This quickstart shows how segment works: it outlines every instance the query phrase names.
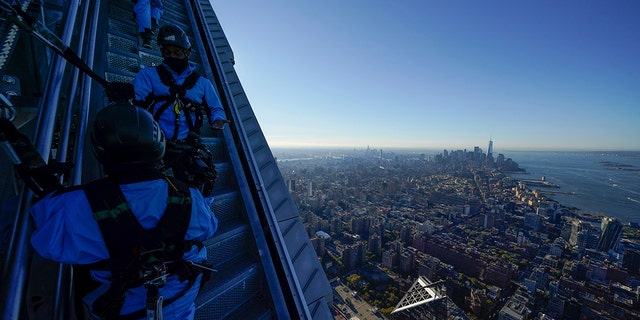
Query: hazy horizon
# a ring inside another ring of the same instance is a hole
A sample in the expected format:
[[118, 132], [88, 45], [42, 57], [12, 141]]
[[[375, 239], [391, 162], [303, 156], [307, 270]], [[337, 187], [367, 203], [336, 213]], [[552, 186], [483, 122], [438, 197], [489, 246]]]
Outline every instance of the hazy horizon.
[[[451, 151], [462, 150], [473, 151], [475, 147], [479, 147], [486, 154], [488, 150], [488, 142], [486, 146], [475, 145], [471, 146], [463, 147], [389, 147], [371, 145], [369, 146], [302, 146], [292, 146], [270, 145], [271, 150], [326, 150], [330, 151], [337, 150], [347, 150], [351, 151], [356, 150], [360, 151], [368, 148], [372, 150], [387, 150], [394, 151], [392, 150], [411, 151], [415, 152], [426, 151], [441, 152], [445, 150]], [[599, 149], [535, 149], [513, 148], [496, 148], [494, 144], [493, 153], [496, 154], [506, 152], [604, 152], [608, 153], [623, 152], [635, 152], [640, 153], [640, 150], [631, 150], [613, 149], [609, 150]]]
[[485, 150], [490, 138], [498, 149], [549, 150], [640, 150], [640, 1], [628, 0], [605, 2], [592, 0], [559, 2], [547, 0], [531, 2], [494, 1], [462, 2], [330, 0], [318, 2], [228, 0], [211, 2], [233, 52], [236, 71], [267, 140], [271, 146], [380, 146], [416, 148], [447, 146], [454, 148], [479, 146]]

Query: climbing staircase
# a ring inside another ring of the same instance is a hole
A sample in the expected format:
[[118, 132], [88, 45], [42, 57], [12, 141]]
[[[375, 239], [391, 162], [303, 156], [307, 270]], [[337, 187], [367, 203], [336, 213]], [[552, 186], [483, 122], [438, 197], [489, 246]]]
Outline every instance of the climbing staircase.
[[[297, 318], [311, 318], [326, 319], [330, 312], [327, 305], [331, 290], [289, 195], [273, 157], [233, 68], [233, 54], [209, 1], [165, 1], [165, 10], [160, 25], [168, 22], [179, 25], [189, 36], [194, 47], [190, 60], [196, 64], [198, 71], [215, 83], [232, 123], [224, 132], [204, 131], [203, 136], [206, 144], [213, 153], [218, 174], [214, 191], [215, 200], [211, 208], [220, 221], [219, 231], [206, 243], [209, 254], [209, 261], [217, 271], [205, 285], [196, 302], [198, 319], [240, 318], [244, 319]], [[152, 50], [141, 48], [129, 0], [109, 1], [105, 75], [108, 81], [130, 81], [140, 68], [161, 63], [162, 59], [155, 41]], [[268, 231], [272, 244], [268, 244], [263, 232], [264, 224], [272, 224], [273, 229]], [[258, 212], [275, 211], [272, 217], [259, 217]], [[281, 231], [279, 224], [283, 224], [285, 231]], [[287, 239], [293, 247], [288, 249]], [[255, 204], [255, 199], [265, 200]]]
[[[267, 143], [235, 71], [233, 53], [209, 0], [164, 1], [165, 9], [160, 24], [171, 23], [178, 25], [189, 35], [193, 48], [190, 58], [199, 73], [211, 80], [219, 93], [230, 123], [223, 131], [203, 130], [202, 137], [214, 157], [218, 175], [214, 191], [212, 209], [220, 223], [216, 234], [207, 241], [208, 261], [216, 270], [209, 281], [204, 284], [196, 301], [196, 319], [331, 319], [332, 291]], [[0, 70], [14, 72], [20, 86], [31, 94], [17, 94], [13, 99], [21, 129], [33, 136], [37, 147], [46, 159], [52, 159], [68, 149], [75, 163], [76, 183], [83, 183], [100, 177], [100, 169], [84, 139], [97, 108], [108, 103], [103, 87], [83, 75], [79, 76], [77, 70], [35, 41], [26, 39], [26, 45], [16, 45], [18, 37], [26, 35], [8, 30], [11, 26], [0, 21], [0, 32], [8, 44], [0, 54], [0, 61], [11, 67], [0, 66]], [[58, 3], [52, 2], [22, 1], [40, 5], [29, 9], [46, 19], [46, 26], [56, 30], [90, 68], [110, 82], [131, 82], [141, 68], [160, 64], [162, 60], [155, 40], [151, 49], [141, 48], [130, 0], [72, 0]], [[13, 230], [11, 253], [3, 257], [0, 315], [4, 319], [71, 319], [69, 267], [32, 256], [28, 249], [28, 193], [18, 191], [21, 185], [12, 172], [4, 182], [0, 199], [19, 198], [14, 217], [19, 228]], [[0, 158], [0, 168], [4, 172], [12, 171], [11, 164]], [[12, 68], [12, 62], [29, 68]], [[58, 128], [65, 126], [72, 129], [66, 131]], [[0, 91], [7, 86], [0, 82]]]

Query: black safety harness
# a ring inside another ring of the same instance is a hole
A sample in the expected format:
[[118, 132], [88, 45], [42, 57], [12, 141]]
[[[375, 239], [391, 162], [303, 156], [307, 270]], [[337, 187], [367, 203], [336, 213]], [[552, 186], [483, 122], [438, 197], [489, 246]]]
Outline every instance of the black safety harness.
[[[199, 134], [205, 116], [210, 117], [210, 110], [207, 106], [191, 100], [185, 97], [187, 91], [193, 88], [201, 76], [197, 71], [193, 71], [185, 80], [182, 85], [177, 85], [175, 79], [167, 69], [163, 65], [159, 65], [154, 68], [157, 70], [159, 77], [163, 84], [169, 87], [169, 95], [157, 96], [151, 93], [142, 101], [136, 101], [136, 104], [141, 105], [153, 114], [155, 120], [158, 121], [161, 115], [171, 106], [175, 115], [175, 122], [173, 135], [170, 140], [176, 139], [180, 124], [180, 118], [181, 112], [184, 112], [187, 120], [187, 125], [190, 131]], [[163, 102], [154, 114], [153, 110], [157, 102]], [[195, 121], [192, 120], [191, 114], [195, 115]]]
[[[211, 110], [206, 106], [185, 97], [187, 91], [193, 88], [201, 76], [198, 72], [194, 71], [186, 77], [182, 85], [177, 85], [174, 77], [162, 64], [155, 67], [163, 84], [169, 87], [169, 95], [157, 96], [152, 92], [142, 101], [138, 100], [133, 103], [146, 108], [153, 116], [157, 122], [161, 115], [171, 107], [175, 117], [173, 136], [167, 139], [167, 151], [164, 158], [165, 164], [174, 170], [174, 175], [193, 187], [199, 188], [205, 197], [211, 196], [217, 174], [213, 160], [213, 156], [199, 137], [200, 131], [205, 117], [210, 118]], [[186, 122], [190, 133], [185, 139], [177, 140], [180, 123], [181, 112], [185, 113]], [[157, 103], [161, 103], [157, 110], [153, 112], [154, 107]], [[192, 113], [195, 117], [195, 121], [191, 118]]]
[[[144, 229], [132, 212], [117, 182], [109, 178], [100, 179], [88, 184], [83, 188], [88, 199], [108, 250], [110, 258], [87, 266], [93, 270], [107, 270], [111, 272], [111, 283], [109, 289], [92, 304], [92, 313], [105, 319], [139, 319], [150, 313], [161, 313], [162, 308], [183, 296], [194, 284], [199, 274], [203, 273], [203, 281], [209, 278], [210, 265], [199, 265], [183, 259], [183, 255], [195, 245], [202, 249], [203, 244], [198, 241], [188, 241], [184, 239], [191, 219], [191, 199], [188, 187], [172, 177], [165, 177], [169, 183], [169, 191], [166, 210], [156, 227], [151, 229]], [[147, 290], [147, 299], [146, 308], [126, 315], [120, 315], [126, 291], [144, 285]], [[190, 281], [184, 291], [172, 298], [165, 300], [159, 295], [159, 288], [165, 286], [167, 275], [177, 274], [179, 281]]]

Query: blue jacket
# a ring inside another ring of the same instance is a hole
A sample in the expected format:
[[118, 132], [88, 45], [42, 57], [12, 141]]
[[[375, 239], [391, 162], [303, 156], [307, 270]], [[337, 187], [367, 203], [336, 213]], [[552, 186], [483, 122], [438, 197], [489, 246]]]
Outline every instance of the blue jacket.
[[[204, 77], [200, 77], [193, 88], [190, 89], [186, 92], [185, 97], [197, 103], [204, 105], [209, 108], [210, 112], [209, 123], [213, 123], [216, 120], [227, 120], [218, 95], [210, 81]], [[151, 94], [154, 96], [165, 96], [169, 95], [169, 87], [163, 84], [155, 67], [147, 67], [139, 71], [132, 83], [134, 87], [136, 100], [144, 100]], [[173, 108], [170, 107], [162, 113], [158, 122], [168, 139], [174, 139], [181, 140], [185, 138], [189, 132], [184, 111], [180, 115], [180, 123], [177, 137], [174, 137], [175, 115]], [[188, 67], [179, 75], [164, 63], [165, 68], [173, 75], [177, 85], [182, 85], [187, 77], [195, 70], [195, 65], [191, 62]], [[155, 115], [155, 113], [164, 102], [156, 102], [151, 113]], [[192, 115], [192, 122], [196, 117]]]
[[[104, 242], [97, 222], [93, 216], [91, 208], [83, 190], [76, 190], [55, 194], [50, 194], [32, 206], [31, 212], [36, 228], [31, 237], [31, 242], [34, 248], [42, 257], [66, 264], [89, 264], [109, 258], [108, 250]], [[163, 179], [119, 185], [134, 214], [144, 228], [152, 228], [156, 226], [164, 212], [167, 203], [168, 183]], [[209, 208], [210, 202], [204, 199], [198, 190], [191, 188], [192, 206], [192, 215], [185, 239], [203, 241], [212, 237], [217, 228], [218, 222], [215, 216]], [[193, 319], [195, 311], [194, 302], [200, 286], [200, 281], [197, 281], [185, 295], [164, 308], [163, 313], [165, 319]], [[127, 291], [121, 314], [129, 314], [145, 307], [146, 289], [142, 286]], [[109, 287], [110, 273], [106, 271], [91, 271], [92, 279], [104, 284], [93, 292], [84, 297], [84, 302], [89, 306]], [[188, 281], [179, 282], [176, 275], [168, 276], [166, 285], [159, 290], [166, 301], [186, 289]], [[184, 253], [184, 259], [198, 263], [207, 260], [206, 246], [199, 250], [193, 245], [191, 251]]]

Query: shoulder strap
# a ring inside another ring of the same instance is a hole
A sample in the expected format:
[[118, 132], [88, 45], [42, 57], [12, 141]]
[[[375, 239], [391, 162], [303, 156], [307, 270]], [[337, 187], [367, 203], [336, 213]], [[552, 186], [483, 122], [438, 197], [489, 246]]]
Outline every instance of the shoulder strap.
[[97, 221], [112, 261], [111, 266], [115, 262], [113, 258], [128, 255], [130, 254], [131, 239], [124, 239], [123, 235], [130, 234], [139, 234], [143, 229], [131, 210], [118, 184], [108, 178], [104, 178], [87, 184], [84, 189], [86, 195], [93, 212], [93, 216]]
[[171, 87], [175, 85], [175, 80], [173, 76], [171, 75], [170, 71], [165, 68], [162, 64], [159, 65], [155, 67], [155, 68], [158, 73], [159, 77], [163, 84], [171, 88]]
[[94, 312], [98, 315], [105, 316], [118, 315], [124, 301], [124, 294], [130, 288], [142, 285], [144, 280], [140, 278], [141, 271], [150, 265], [172, 261], [181, 261], [186, 248], [187, 243], [184, 239], [191, 217], [191, 198], [188, 188], [174, 179], [166, 179], [169, 183], [169, 189], [166, 209], [157, 226], [151, 229], [144, 229], [132, 212], [118, 184], [109, 178], [105, 178], [87, 184], [84, 190], [98, 224], [109, 253], [107, 264], [112, 276], [110, 288], [93, 304]]
[[[186, 92], [194, 87], [201, 76], [195, 69], [184, 81], [182, 85], [177, 85], [174, 76], [162, 64], [155, 67], [162, 83], [169, 88], [169, 95], [157, 97], [153, 97], [152, 101], [163, 102], [154, 114], [154, 119], [158, 120], [161, 114], [171, 107], [178, 108], [184, 112], [189, 131], [199, 133], [203, 122], [205, 112], [208, 113], [208, 109], [198, 103], [186, 98]], [[173, 136], [169, 139], [175, 139], [178, 134], [180, 123], [179, 115], [176, 113]], [[149, 107], [151, 112], [153, 107], [151, 104]], [[148, 96], [146, 100], [151, 100]]]
[[103, 318], [113, 318], [119, 315], [125, 299], [125, 293], [136, 279], [128, 274], [134, 274], [134, 267], [127, 262], [133, 260], [133, 248], [138, 247], [139, 239], [133, 239], [128, 236], [133, 235], [137, 238], [144, 230], [133, 214], [117, 183], [107, 178], [88, 183], [84, 190], [108, 250], [110, 257], [107, 261], [108, 268], [111, 272], [112, 277], [110, 286], [107, 291], [96, 300], [92, 306], [93, 313]]
[[194, 70], [185, 80], [183, 84], [183, 87], [187, 90], [193, 88], [201, 76], [198, 72]]
[[172, 177], [166, 177], [169, 184], [169, 189], [167, 201], [167, 207], [163, 215], [155, 229], [158, 233], [158, 236], [163, 238], [163, 243], [167, 246], [164, 253], [167, 260], [181, 260], [184, 253], [188, 248], [186, 248], [185, 236], [191, 220], [192, 200], [189, 188], [183, 183]]
[[200, 77], [200, 74], [194, 70], [185, 80], [182, 85], [177, 85], [175, 79], [170, 72], [163, 65], [159, 65], [155, 67], [162, 83], [170, 88], [170, 93], [173, 97], [177, 93], [180, 99], [184, 98], [186, 91], [193, 88], [197, 82]]
[[[130, 248], [136, 245], [149, 246], [158, 241], [170, 246], [174, 246], [180, 242], [184, 242], [184, 238], [190, 222], [192, 202], [189, 189], [186, 185], [172, 177], [167, 177], [168, 187], [167, 207], [160, 220], [155, 228], [145, 230], [134, 215], [119, 186], [116, 182], [108, 178], [97, 180], [86, 185], [84, 190], [93, 212], [94, 217], [97, 221], [110, 254], [111, 266], [114, 267], [114, 261], [122, 257], [132, 255]], [[151, 233], [144, 236], [141, 233]], [[156, 239], [149, 239], [150, 236]]]

